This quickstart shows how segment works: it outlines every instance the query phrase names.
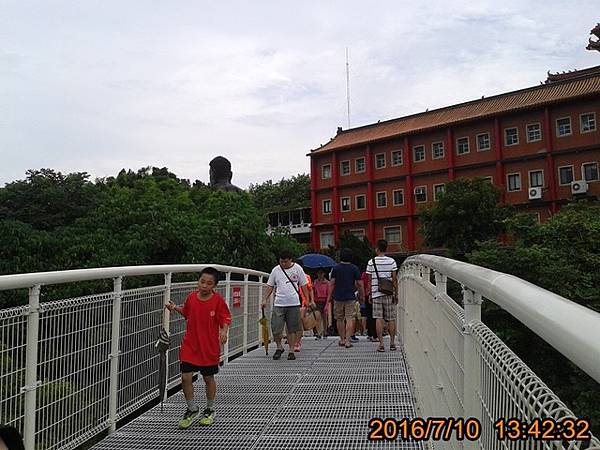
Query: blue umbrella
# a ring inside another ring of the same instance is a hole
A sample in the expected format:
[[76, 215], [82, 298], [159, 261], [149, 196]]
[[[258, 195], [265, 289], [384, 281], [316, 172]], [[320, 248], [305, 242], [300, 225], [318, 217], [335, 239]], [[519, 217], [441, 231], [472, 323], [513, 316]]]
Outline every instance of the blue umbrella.
[[305, 267], [310, 268], [326, 268], [333, 267], [337, 264], [335, 260], [328, 256], [323, 254], [311, 253], [312, 254], [307, 254], [300, 257], [297, 260], [301, 262]]

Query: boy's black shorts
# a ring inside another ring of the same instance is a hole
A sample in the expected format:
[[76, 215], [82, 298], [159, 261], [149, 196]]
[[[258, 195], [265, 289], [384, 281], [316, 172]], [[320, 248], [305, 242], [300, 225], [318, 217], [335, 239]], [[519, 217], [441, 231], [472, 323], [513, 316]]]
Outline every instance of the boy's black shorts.
[[184, 361], [180, 361], [180, 367], [181, 373], [199, 372], [203, 376], [211, 376], [217, 374], [219, 371], [219, 365], [209, 366], [197, 366], [193, 364]]

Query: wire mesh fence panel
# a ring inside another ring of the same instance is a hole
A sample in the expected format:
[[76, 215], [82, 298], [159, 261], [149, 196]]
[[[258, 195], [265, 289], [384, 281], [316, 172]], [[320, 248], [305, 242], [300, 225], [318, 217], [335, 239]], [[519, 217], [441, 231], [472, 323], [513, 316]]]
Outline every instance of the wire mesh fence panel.
[[25, 366], [26, 344], [27, 318], [28, 307], [16, 307], [8, 309], [0, 310], [0, 423], [11, 425], [22, 431], [24, 414], [24, 399], [22, 389], [25, 384]]
[[[179, 314], [173, 312], [170, 316], [170, 346], [168, 352], [168, 365], [167, 378], [171, 386], [180, 382], [179, 348], [185, 332], [186, 320]], [[171, 288], [171, 301], [176, 304], [182, 306], [186, 300], [187, 296], [197, 288], [197, 282], [174, 283]]]
[[44, 449], [71, 448], [105, 429], [108, 416], [108, 390], [110, 361], [111, 319], [113, 297], [112, 293], [108, 293], [40, 304], [40, 320], [38, 344], [38, 362], [37, 379], [41, 382], [37, 391], [37, 406], [36, 439], [37, 446]]
[[122, 417], [128, 414], [144, 403], [158, 395], [158, 384], [159, 356], [155, 346], [162, 324], [165, 286], [160, 286], [123, 291], [121, 302], [119, 380], [118, 417]]

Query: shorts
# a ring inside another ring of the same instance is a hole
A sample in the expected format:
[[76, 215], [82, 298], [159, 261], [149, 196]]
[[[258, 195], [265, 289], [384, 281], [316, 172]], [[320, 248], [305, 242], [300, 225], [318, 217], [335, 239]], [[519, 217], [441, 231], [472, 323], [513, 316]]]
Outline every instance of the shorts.
[[381, 296], [373, 299], [372, 303], [373, 309], [373, 319], [382, 319], [386, 321], [392, 321], [396, 319], [397, 304], [393, 304], [393, 295], [387, 295], [385, 296]]
[[322, 315], [325, 311], [325, 308], [326, 302], [315, 302], [316, 306], [316, 310], [318, 310]]
[[300, 306], [292, 306], [288, 307], [274, 306], [272, 311], [271, 322], [271, 328], [274, 337], [281, 337], [283, 332], [284, 325], [286, 325], [288, 334], [300, 331], [303, 331], [303, 326], [301, 321]]
[[354, 319], [355, 307], [355, 300], [343, 301], [339, 301], [335, 300], [334, 303], [334, 318], [337, 320], [350, 319]]
[[219, 371], [219, 365], [207, 366], [197, 366], [193, 364], [184, 361], [180, 361], [180, 369], [181, 373], [199, 372], [203, 376], [211, 376], [217, 374]]

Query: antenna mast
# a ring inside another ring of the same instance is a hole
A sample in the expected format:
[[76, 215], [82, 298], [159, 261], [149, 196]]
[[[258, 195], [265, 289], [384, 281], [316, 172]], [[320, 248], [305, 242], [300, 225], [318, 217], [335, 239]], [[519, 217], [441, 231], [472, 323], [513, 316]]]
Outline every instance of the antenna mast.
[[349, 70], [349, 58], [348, 47], [346, 47], [346, 70], [347, 92], [347, 110], [348, 128], [352, 127], [351, 126], [350, 115], [350, 91]]

